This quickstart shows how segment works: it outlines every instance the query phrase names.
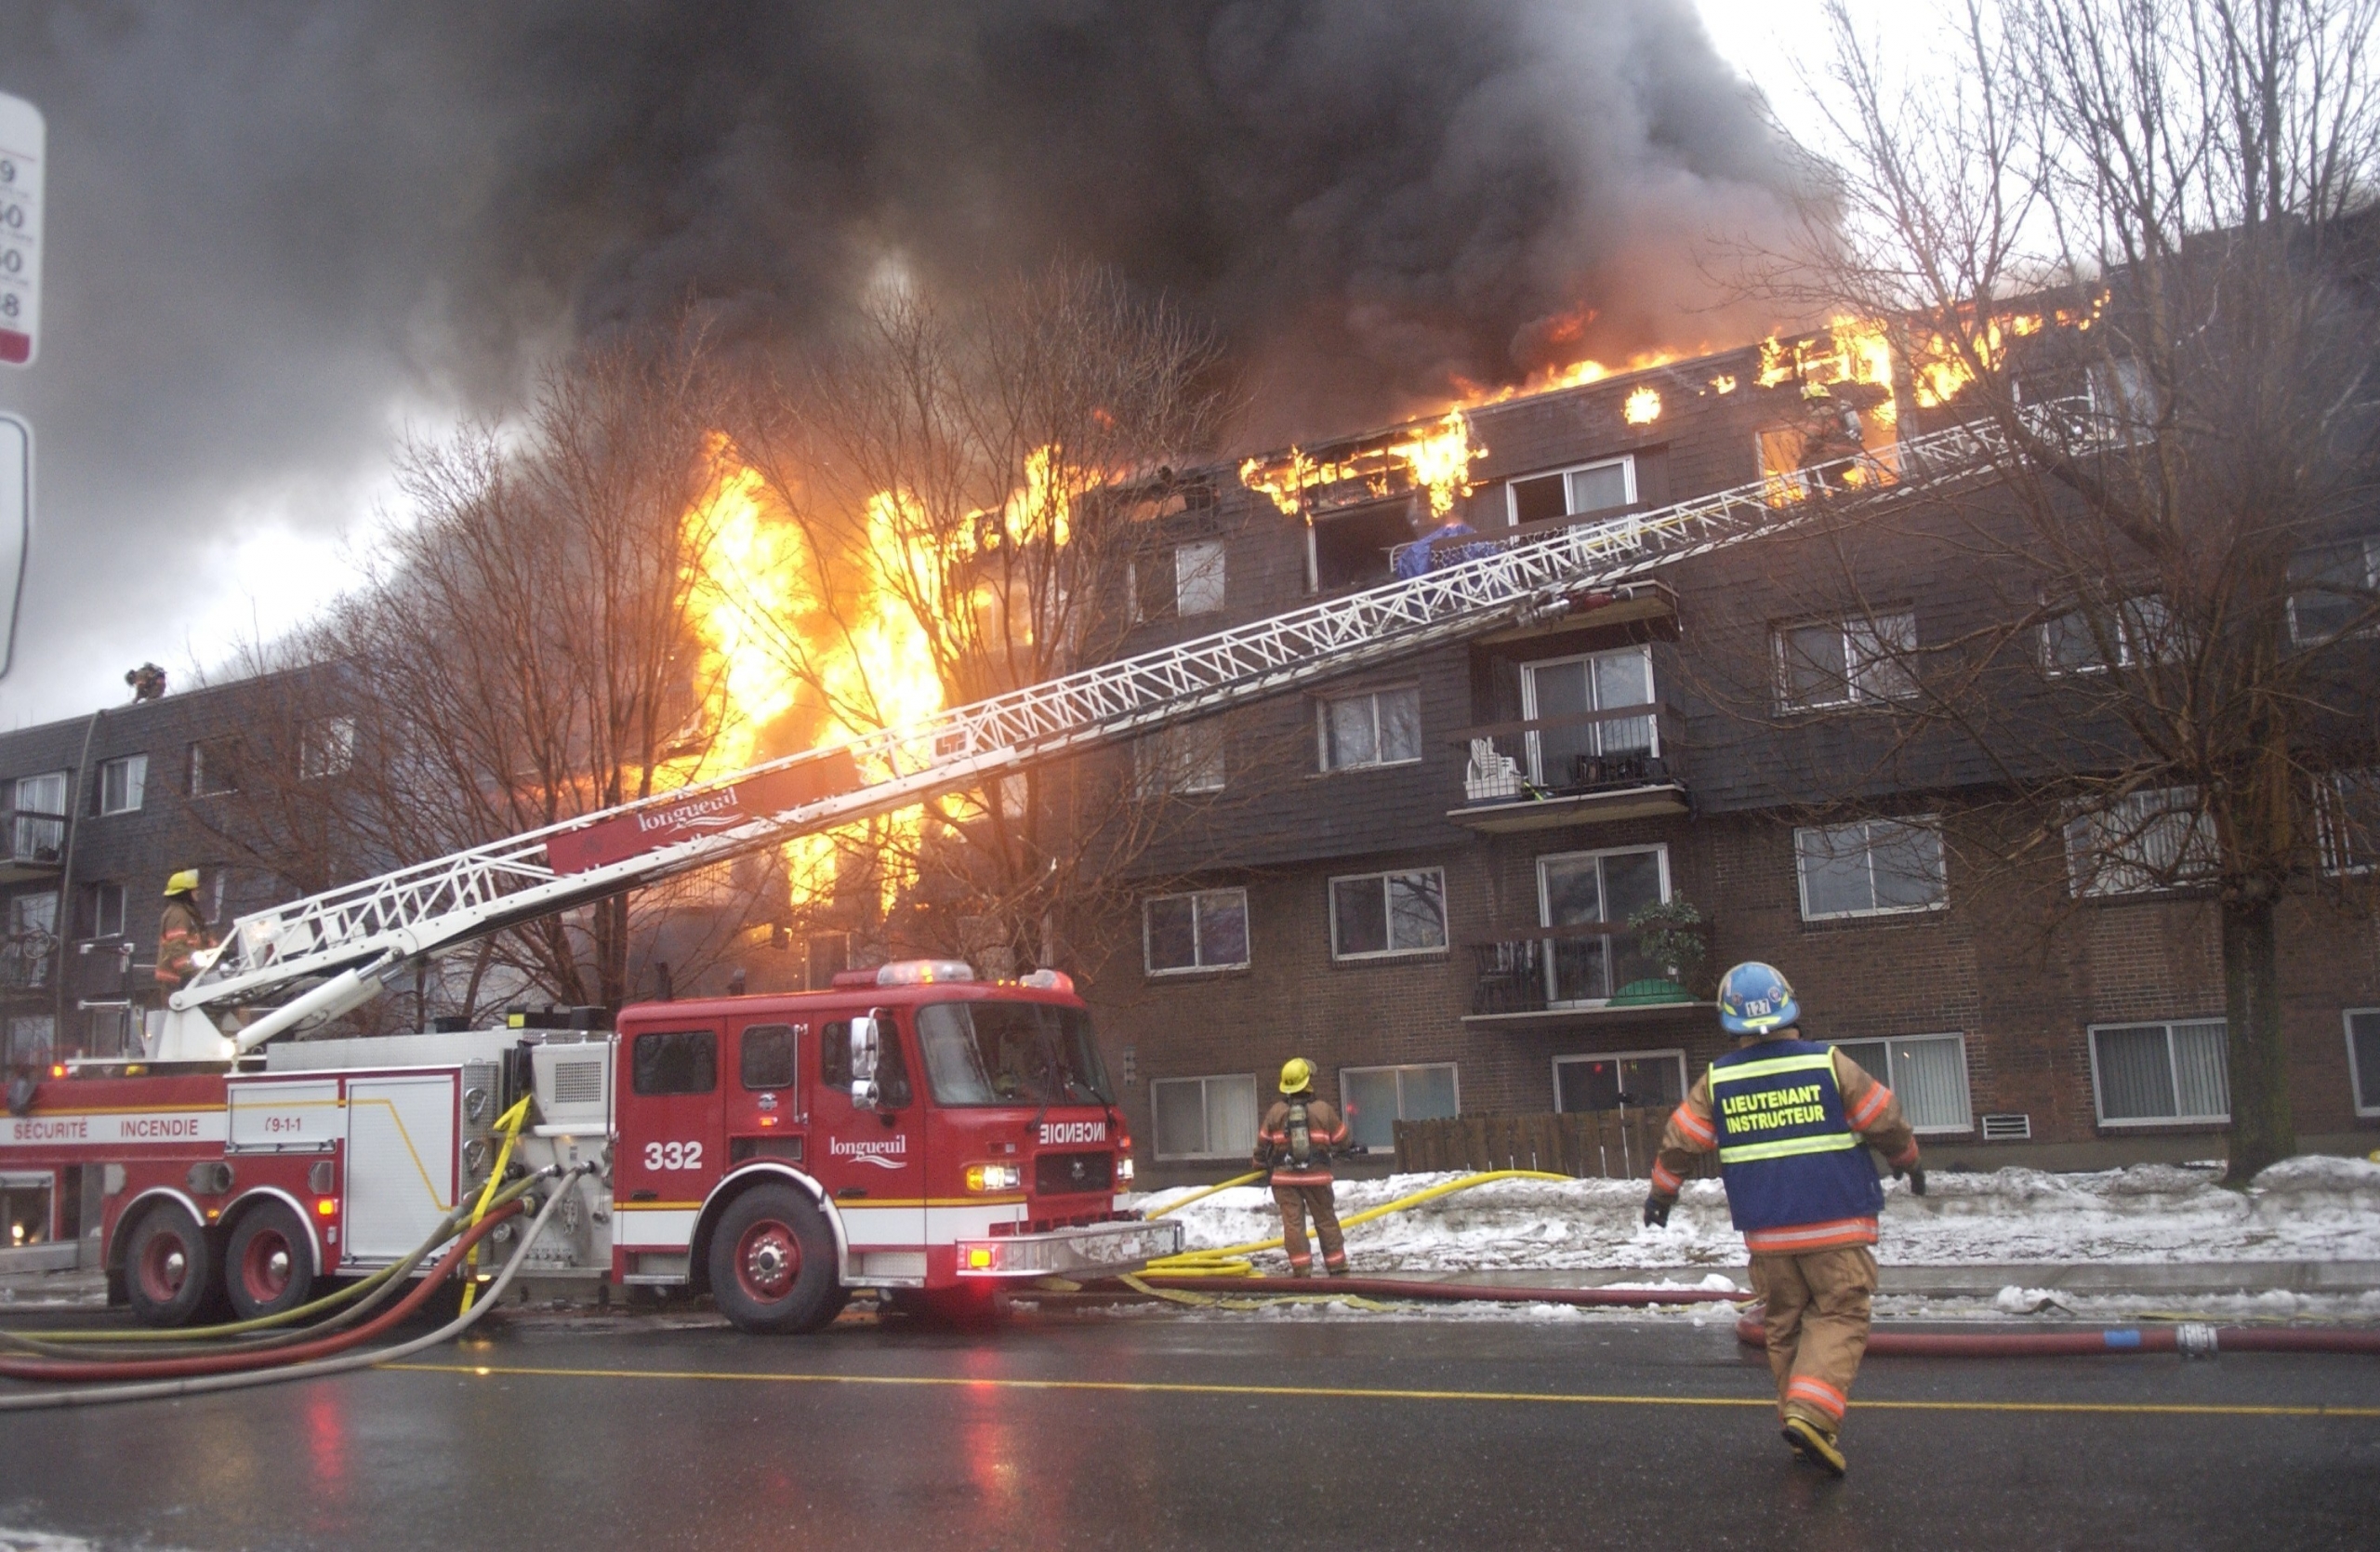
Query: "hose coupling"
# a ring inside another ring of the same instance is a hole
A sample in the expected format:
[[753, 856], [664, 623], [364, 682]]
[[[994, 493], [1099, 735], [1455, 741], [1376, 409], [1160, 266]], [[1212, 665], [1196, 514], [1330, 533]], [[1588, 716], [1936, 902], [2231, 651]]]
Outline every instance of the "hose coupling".
[[2184, 1359], [2212, 1359], [2218, 1355], [2217, 1329], [2210, 1324], [2187, 1321], [2176, 1328], [2176, 1350]]

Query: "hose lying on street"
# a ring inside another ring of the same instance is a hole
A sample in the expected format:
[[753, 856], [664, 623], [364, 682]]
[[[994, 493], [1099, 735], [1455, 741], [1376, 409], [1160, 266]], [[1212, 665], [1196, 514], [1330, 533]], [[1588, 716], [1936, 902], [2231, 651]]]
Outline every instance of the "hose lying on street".
[[[1152, 1261], [1142, 1276], [1146, 1280], [1175, 1278], [1215, 1278], [1253, 1279], [1254, 1267], [1248, 1256], [1284, 1245], [1278, 1235], [1267, 1240], [1215, 1249], [1187, 1251]], [[1573, 1177], [1547, 1172], [1514, 1169], [1479, 1173], [1439, 1184], [1341, 1219], [1342, 1228], [1356, 1227], [1391, 1214], [1407, 1210], [1450, 1194], [1501, 1180], [1525, 1179], [1569, 1183]], [[1215, 1190], [1258, 1178], [1260, 1174], [1238, 1177], [1149, 1214], [1155, 1217]]]
[[1293, 1290], [1304, 1297], [1329, 1297], [1345, 1294], [1375, 1298], [1409, 1298], [1441, 1302], [1542, 1303], [1586, 1307], [1669, 1306], [1707, 1303], [1740, 1303], [1748, 1296], [1739, 1292], [1695, 1287], [1659, 1288], [1556, 1288], [1441, 1282], [1354, 1276], [1305, 1279], [1174, 1275], [1152, 1271], [1125, 1281], [1144, 1283], [1151, 1290], [1193, 1288], [1218, 1293], [1283, 1295]]
[[262, 1353], [244, 1347], [218, 1353], [147, 1360], [67, 1363], [51, 1360], [0, 1360], [0, 1374], [27, 1380], [73, 1381], [127, 1379], [134, 1383], [0, 1396], [0, 1413], [88, 1405], [214, 1392], [339, 1373], [400, 1359], [458, 1337], [498, 1303], [567, 1193], [567, 1183], [588, 1167], [580, 1166], [566, 1172], [544, 1171], [533, 1180], [560, 1173], [561, 1187], [550, 1194], [482, 1301], [435, 1331], [391, 1346], [349, 1351], [408, 1319], [465, 1260], [472, 1247], [501, 1223], [520, 1214], [518, 1196], [479, 1217], [402, 1301], [366, 1324], [335, 1335]]
[[[1923, 1333], [1874, 1331], [1865, 1348], [1869, 1355], [1950, 1358], [2067, 1357], [2168, 1352], [2206, 1358], [2222, 1351], [2297, 1352], [2380, 1356], [2380, 1331], [2365, 1330], [2217, 1326], [2187, 1322], [2171, 1325], [2046, 1333]], [[1737, 1337], [1747, 1346], [1765, 1346], [1765, 1327], [1758, 1313], [1739, 1320]]]

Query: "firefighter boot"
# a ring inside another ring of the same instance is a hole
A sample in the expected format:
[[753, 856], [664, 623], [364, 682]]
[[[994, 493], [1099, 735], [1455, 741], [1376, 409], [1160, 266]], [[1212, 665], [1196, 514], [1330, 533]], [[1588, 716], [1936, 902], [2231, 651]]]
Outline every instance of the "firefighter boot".
[[1797, 1415], [1786, 1418], [1782, 1426], [1783, 1438], [1800, 1458], [1826, 1471], [1833, 1477], [1842, 1478], [1846, 1472], [1846, 1461], [1837, 1446], [1836, 1437]]

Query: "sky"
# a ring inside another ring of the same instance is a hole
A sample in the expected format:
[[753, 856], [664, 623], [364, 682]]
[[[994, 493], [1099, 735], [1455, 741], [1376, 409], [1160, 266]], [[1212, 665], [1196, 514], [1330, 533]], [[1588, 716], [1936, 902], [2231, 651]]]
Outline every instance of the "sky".
[[[730, 319], [776, 338], [812, 329], [866, 240], [899, 241], [959, 272], [957, 255], [1033, 256], [1039, 228], [1085, 221], [1096, 258], [1191, 296], [1245, 338], [1313, 343], [1265, 364], [1276, 380], [1416, 386], [1532, 338], [1566, 288], [1596, 295], [1609, 350], [1655, 342], [1693, 226], [1757, 225], [1778, 175], [1726, 76], [1752, 73], [1792, 134], [1813, 132], [1790, 67], [1818, 63], [1821, 0], [1425, 0], [1401, 36], [1367, 0], [1303, 0], [1302, 31], [1252, 19], [1249, 0], [1205, 0], [1194, 31], [1120, 21], [1136, 58], [1195, 46], [1197, 61], [1096, 99], [1115, 60], [1027, 88], [1004, 51], [1029, 36], [1035, 74], [1052, 78], [1048, 42], [1100, 0], [1014, 0], [1008, 9], [1055, 14], [1038, 33], [953, 20], [941, 50], [860, 35], [837, 7], [707, 3], [707, 30], [666, 5], [527, 0], [487, 13], [469, 4], [249, 0], [191, 8], [158, 0], [15, 0], [0, 17], [0, 86], [49, 115], [42, 357], [31, 369], [0, 368], [0, 405], [35, 426], [37, 514], [14, 669], [0, 685], [0, 727], [44, 722], [125, 701], [126, 670], [155, 660], [179, 682], [313, 616], [363, 573], [376, 531], [406, 519], [393, 471], [401, 445], [513, 403], [537, 361], [699, 285]], [[1385, 412], [1352, 390], [1290, 407], [1313, 418]], [[835, 60], [835, 71], [746, 71], [739, 55]], [[1116, 215], [1082, 191], [1118, 184], [1155, 190]], [[949, 109], [940, 130], [891, 122], [926, 99]], [[1911, 28], [1939, 0], [1875, 10]], [[1008, 149], [976, 150], [989, 123], [1016, 126]], [[1321, 275], [1330, 297], [1296, 290], [1286, 275]], [[1192, 74], [1205, 98], [1162, 104]]]

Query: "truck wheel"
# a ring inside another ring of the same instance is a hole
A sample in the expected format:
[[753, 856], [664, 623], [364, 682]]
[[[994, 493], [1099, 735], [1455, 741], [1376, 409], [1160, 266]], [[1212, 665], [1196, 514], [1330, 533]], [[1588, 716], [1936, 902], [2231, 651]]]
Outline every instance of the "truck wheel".
[[188, 1324], [208, 1302], [216, 1269], [213, 1246], [200, 1225], [180, 1205], [167, 1200], [144, 1213], [127, 1242], [125, 1258], [126, 1291], [135, 1317], [149, 1326], [169, 1327]]
[[232, 1308], [242, 1320], [280, 1314], [304, 1302], [311, 1293], [312, 1281], [311, 1241], [304, 1225], [285, 1203], [269, 1199], [244, 1212], [231, 1234], [225, 1253], [225, 1283]]
[[793, 1333], [813, 1331], [831, 1321], [843, 1304], [844, 1293], [838, 1281], [833, 1236], [813, 1202], [793, 1187], [770, 1183], [754, 1186], [730, 1204], [714, 1229], [707, 1254], [710, 1286], [717, 1307], [738, 1329], [754, 1333]]

